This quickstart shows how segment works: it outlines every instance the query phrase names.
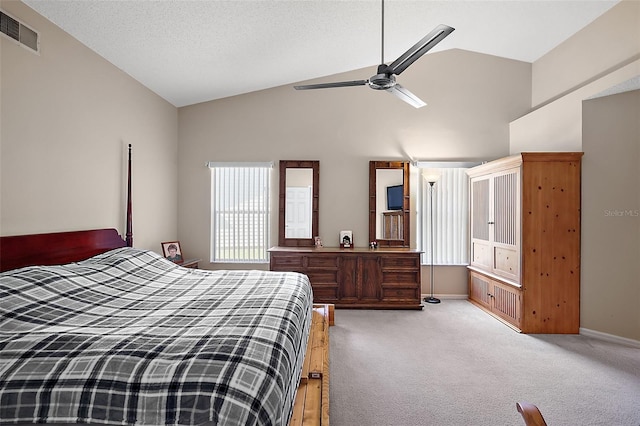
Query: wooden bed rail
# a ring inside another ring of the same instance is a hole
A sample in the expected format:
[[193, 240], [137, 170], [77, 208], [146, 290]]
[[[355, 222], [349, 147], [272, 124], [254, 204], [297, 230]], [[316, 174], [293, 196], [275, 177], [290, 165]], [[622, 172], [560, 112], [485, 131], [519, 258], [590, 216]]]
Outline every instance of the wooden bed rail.
[[314, 304], [312, 324], [300, 382], [296, 395], [292, 417], [288, 426], [329, 426], [329, 328], [334, 322], [334, 305], [328, 304]]

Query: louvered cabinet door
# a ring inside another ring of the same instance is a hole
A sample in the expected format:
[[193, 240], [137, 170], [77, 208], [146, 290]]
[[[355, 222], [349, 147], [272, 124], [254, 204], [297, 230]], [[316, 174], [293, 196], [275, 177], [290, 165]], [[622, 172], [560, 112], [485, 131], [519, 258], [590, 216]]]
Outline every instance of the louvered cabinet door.
[[522, 320], [522, 291], [519, 287], [501, 282], [486, 275], [474, 271], [470, 271], [469, 276], [469, 300], [510, 325], [515, 329], [520, 331]]
[[470, 186], [471, 208], [471, 265], [486, 269], [491, 269], [493, 264], [491, 218], [492, 213], [491, 209], [492, 205], [491, 200], [491, 176], [482, 176], [471, 179]]
[[487, 309], [491, 310], [491, 280], [487, 277], [481, 274], [471, 271], [469, 274], [469, 299]]
[[487, 270], [516, 283], [520, 282], [520, 167], [489, 175], [471, 178], [471, 265]]
[[492, 252], [492, 272], [516, 283], [520, 283], [520, 167], [495, 174], [492, 179], [493, 213], [491, 220]]
[[521, 309], [522, 311], [521, 289], [495, 280], [491, 280], [491, 295], [492, 305], [491, 310], [496, 315], [519, 330], [521, 329]]

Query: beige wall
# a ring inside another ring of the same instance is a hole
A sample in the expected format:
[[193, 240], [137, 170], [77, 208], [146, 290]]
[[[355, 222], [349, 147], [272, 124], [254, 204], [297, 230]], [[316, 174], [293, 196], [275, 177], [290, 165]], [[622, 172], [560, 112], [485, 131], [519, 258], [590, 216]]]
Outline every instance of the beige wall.
[[528, 151], [582, 151], [582, 101], [610, 88], [627, 82], [640, 74], [640, 60], [636, 60], [603, 76], [528, 114], [511, 123], [510, 154]]
[[622, 1], [591, 24], [533, 63], [532, 68], [533, 92], [532, 90], [533, 110], [510, 124], [510, 153], [514, 154], [526, 151], [582, 151], [582, 101], [612, 87], [622, 84], [640, 75], [640, 1]]
[[134, 246], [160, 251], [159, 241], [177, 239], [177, 109], [156, 95], [20, 2], [3, 0], [0, 4], [3, 10], [38, 31], [41, 39], [41, 51], [39, 56], [4, 37], [0, 37], [1, 63], [1, 108], [0, 235], [9, 235], [98, 228], [117, 228], [122, 235], [125, 231], [126, 145], [133, 144], [133, 174]]
[[[320, 234], [326, 246], [337, 246], [339, 230], [352, 229], [356, 246], [368, 246], [368, 165], [370, 160], [457, 160], [498, 158], [508, 153], [509, 138], [508, 123], [528, 110], [530, 103], [530, 64], [458, 50], [425, 55], [398, 79], [402, 84], [429, 104], [421, 109], [414, 109], [387, 93], [359, 87], [296, 92], [292, 86], [285, 86], [179, 109], [179, 233], [182, 243], [198, 257], [209, 259], [210, 211], [210, 172], [204, 165], [206, 161], [237, 161], [320, 160]], [[436, 293], [463, 295], [467, 293], [465, 268], [444, 268], [436, 273]], [[328, 77], [321, 81], [336, 81], [366, 78], [376, 72], [374, 64], [370, 68]], [[272, 219], [272, 245], [277, 245], [277, 216]], [[418, 179], [414, 169], [412, 173], [411, 188], [415, 200]], [[423, 292], [428, 293], [428, 269], [423, 272]], [[277, 186], [273, 186], [272, 200], [277, 200]]]
[[640, 337], [640, 284], [638, 270], [640, 235], [639, 228], [640, 218], [633, 216], [606, 216], [605, 210], [638, 210], [638, 189], [640, 182], [638, 147], [640, 140], [638, 133], [638, 94], [613, 96], [592, 101], [584, 101], [612, 88], [627, 87], [640, 76], [640, 1], [624, 1], [533, 64], [533, 111], [510, 124], [510, 152], [514, 154], [525, 151], [584, 151], [582, 193], [581, 328], [587, 332], [604, 333], [638, 341]]
[[532, 107], [536, 108], [552, 100], [563, 96], [578, 88], [623, 66], [640, 57], [640, 28], [638, 23], [640, 19], [640, 2], [636, 0], [624, 0], [598, 19], [555, 48], [533, 63], [532, 94]]
[[584, 102], [584, 147], [582, 221], [583, 230], [582, 247], [581, 327], [640, 341], [640, 123], [640, 89], [631, 92], [605, 97]]

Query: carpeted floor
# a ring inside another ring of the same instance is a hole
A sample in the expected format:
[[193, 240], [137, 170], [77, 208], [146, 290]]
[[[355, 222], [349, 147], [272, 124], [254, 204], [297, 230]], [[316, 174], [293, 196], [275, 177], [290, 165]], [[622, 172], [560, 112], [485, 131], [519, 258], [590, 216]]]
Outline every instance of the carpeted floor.
[[527, 335], [519, 334], [464, 300], [443, 300], [442, 304], [425, 306], [424, 311], [335, 310], [335, 325], [330, 330], [330, 426], [507, 425], [523, 426], [524, 422], [515, 407], [517, 401], [526, 401], [538, 405], [549, 426], [574, 425], [640, 426], [640, 349], [616, 344], [579, 335]]

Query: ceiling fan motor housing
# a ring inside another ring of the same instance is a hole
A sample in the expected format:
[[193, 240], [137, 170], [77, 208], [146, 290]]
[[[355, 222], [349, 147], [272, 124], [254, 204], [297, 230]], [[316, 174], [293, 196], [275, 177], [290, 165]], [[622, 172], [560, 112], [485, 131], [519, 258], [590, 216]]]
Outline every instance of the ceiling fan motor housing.
[[390, 88], [396, 85], [396, 80], [394, 75], [390, 75], [382, 73], [383, 74], [377, 74], [371, 77], [370, 78], [368, 84], [371, 88], [378, 90], [385, 90]]

